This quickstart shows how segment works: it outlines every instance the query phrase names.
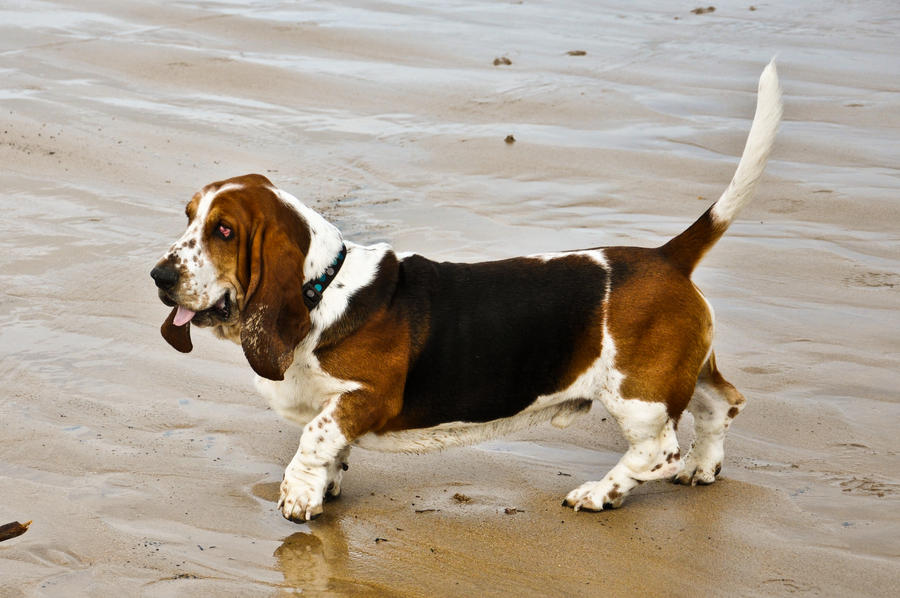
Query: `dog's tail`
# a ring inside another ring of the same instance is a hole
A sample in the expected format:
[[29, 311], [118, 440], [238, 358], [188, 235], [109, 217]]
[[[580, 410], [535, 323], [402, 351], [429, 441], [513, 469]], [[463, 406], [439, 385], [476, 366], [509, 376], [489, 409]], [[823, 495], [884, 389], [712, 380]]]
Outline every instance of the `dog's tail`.
[[705, 254], [725, 232], [737, 214], [749, 201], [766, 165], [768, 157], [773, 146], [782, 113], [781, 89], [773, 59], [764, 70], [759, 81], [756, 111], [743, 153], [733, 178], [725, 192], [701, 217], [683, 232], [661, 247], [661, 251], [686, 275], [690, 275]]

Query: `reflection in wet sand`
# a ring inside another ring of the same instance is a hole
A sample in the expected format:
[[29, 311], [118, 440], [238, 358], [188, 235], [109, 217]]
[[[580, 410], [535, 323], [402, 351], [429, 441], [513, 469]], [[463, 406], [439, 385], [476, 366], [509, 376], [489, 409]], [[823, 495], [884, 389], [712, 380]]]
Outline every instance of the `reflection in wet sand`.
[[[305, 595], [322, 596], [400, 596], [388, 588], [375, 583], [368, 583], [350, 573], [351, 550], [342, 527], [344, 523], [341, 516], [323, 517], [298, 527], [309, 528], [309, 531], [298, 531], [286, 537], [274, 553], [278, 568], [284, 577], [283, 587], [299, 591]], [[272, 504], [277, 502], [280, 483], [261, 483], [253, 486], [252, 494]]]
[[322, 592], [333, 590], [332, 582], [335, 578], [334, 570], [341, 566], [346, 566], [346, 544], [343, 545], [344, 562], [340, 565], [328, 562], [325, 553], [324, 543], [317, 535], [310, 533], [298, 532], [285, 539], [281, 546], [275, 551], [274, 555], [278, 561], [278, 565], [284, 573], [286, 585], [308, 592]]
[[347, 564], [349, 557], [346, 541], [339, 529], [339, 524], [318, 528], [312, 533], [298, 532], [288, 536], [274, 554], [285, 579], [285, 585], [293, 589], [302, 591], [303, 595], [324, 596], [384, 596], [393, 594], [386, 589], [356, 581], [347, 575]]

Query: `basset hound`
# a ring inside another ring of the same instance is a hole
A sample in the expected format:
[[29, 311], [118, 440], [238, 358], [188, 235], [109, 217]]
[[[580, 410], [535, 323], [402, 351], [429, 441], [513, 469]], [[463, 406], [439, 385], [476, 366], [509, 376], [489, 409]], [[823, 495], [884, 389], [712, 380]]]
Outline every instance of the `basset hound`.
[[[744, 405], [745, 399], [720, 373], [712, 350], [714, 310], [691, 280], [692, 271], [751, 197], [772, 148], [782, 111], [781, 92], [774, 64], [769, 64], [760, 77], [756, 113], [735, 176], [721, 197], [692, 225], [659, 248], [605, 247], [477, 263], [435, 262], [417, 254], [397, 255], [387, 243], [365, 246], [346, 241], [335, 226], [260, 174], [246, 175], [206, 185], [187, 205], [188, 227], [151, 271], [162, 302], [173, 308], [162, 327], [162, 336], [179, 351], [191, 351], [190, 325], [210, 328], [216, 336], [239, 343], [256, 376], [257, 387], [280, 415], [302, 426], [299, 447], [284, 474], [278, 507], [286, 518], [300, 522], [321, 514], [326, 496], [338, 496], [351, 445], [386, 451], [418, 452], [472, 443], [545, 421], [562, 428], [599, 401], [620, 426], [630, 448], [600, 481], [587, 481], [566, 496], [564, 506], [593, 511], [619, 507], [632, 489], [646, 481], [668, 478], [683, 484], [711, 484], [721, 469], [725, 431]], [[695, 438], [688, 454], [682, 455], [674, 430], [685, 408], [693, 414]]]

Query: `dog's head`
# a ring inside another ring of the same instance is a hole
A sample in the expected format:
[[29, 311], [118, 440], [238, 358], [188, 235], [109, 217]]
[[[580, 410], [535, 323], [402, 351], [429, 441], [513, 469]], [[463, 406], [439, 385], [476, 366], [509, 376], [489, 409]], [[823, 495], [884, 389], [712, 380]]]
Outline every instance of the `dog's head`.
[[314, 228], [330, 227], [333, 236], [337, 231], [291, 196], [275, 188], [265, 176], [252, 174], [212, 183], [193, 196], [186, 209], [189, 226], [151, 271], [161, 301], [173, 308], [161, 329], [163, 337], [179, 351], [188, 352], [192, 349], [189, 326], [211, 327], [218, 336], [239, 341], [250, 364], [259, 376], [280, 381], [293, 358], [293, 351], [310, 330], [310, 316], [302, 297], [305, 268], [311, 267], [308, 259]]

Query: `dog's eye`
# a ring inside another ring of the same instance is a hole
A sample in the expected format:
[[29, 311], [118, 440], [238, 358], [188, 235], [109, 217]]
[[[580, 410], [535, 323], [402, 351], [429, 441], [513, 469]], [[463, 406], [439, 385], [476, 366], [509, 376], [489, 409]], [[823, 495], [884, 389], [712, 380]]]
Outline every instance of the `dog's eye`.
[[223, 239], [229, 239], [232, 237], [233, 233], [232, 229], [225, 225], [220, 223], [217, 228], [217, 232], [219, 236]]

